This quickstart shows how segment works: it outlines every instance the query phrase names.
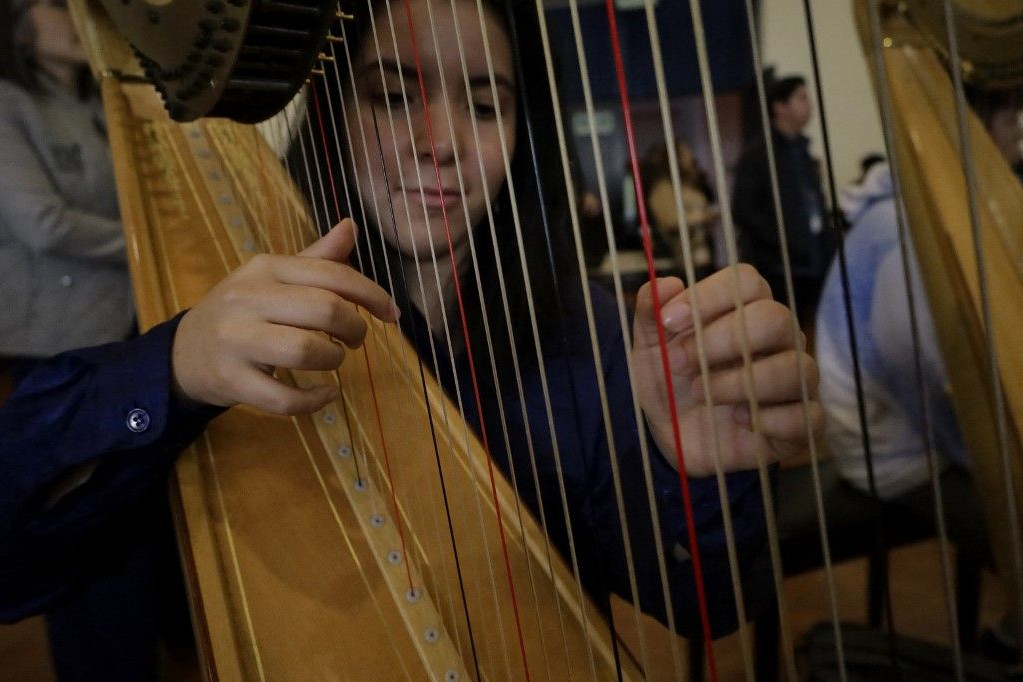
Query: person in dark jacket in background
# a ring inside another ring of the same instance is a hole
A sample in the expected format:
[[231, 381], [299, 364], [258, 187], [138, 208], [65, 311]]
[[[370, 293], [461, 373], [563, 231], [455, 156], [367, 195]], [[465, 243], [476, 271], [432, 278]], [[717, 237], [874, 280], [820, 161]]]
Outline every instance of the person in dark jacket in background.
[[776, 80], [769, 78], [765, 84], [771, 123], [771, 140], [777, 171], [781, 206], [796, 298], [794, 303], [787, 300], [780, 241], [766, 144], [762, 137], [754, 140], [744, 151], [736, 167], [733, 200], [733, 214], [740, 241], [743, 260], [753, 264], [768, 281], [776, 300], [793, 304], [804, 324], [811, 324], [823, 281], [835, 249], [834, 239], [825, 223], [825, 205], [818, 162], [809, 154], [809, 140], [803, 133], [814, 112], [805, 81], [802, 76], [789, 76]]

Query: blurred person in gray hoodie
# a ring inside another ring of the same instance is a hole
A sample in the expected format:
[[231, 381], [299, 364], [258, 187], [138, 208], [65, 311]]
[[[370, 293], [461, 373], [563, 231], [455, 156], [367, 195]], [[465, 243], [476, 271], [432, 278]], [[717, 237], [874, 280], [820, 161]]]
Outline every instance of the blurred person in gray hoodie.
[[134, 310], [111, 158], [101, 103], [64, 0], [0, 0], [0, 188], [0, 356], [17, 381], [39, 360], [67, 350], [127, 339], [135, 331]]

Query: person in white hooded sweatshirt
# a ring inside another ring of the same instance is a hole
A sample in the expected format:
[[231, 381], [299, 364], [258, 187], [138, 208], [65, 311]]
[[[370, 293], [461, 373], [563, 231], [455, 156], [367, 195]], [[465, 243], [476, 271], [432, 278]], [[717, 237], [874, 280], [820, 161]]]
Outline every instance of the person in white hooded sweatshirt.
[[989, 552], [983, 520], [971, 478], [969, 460], [946, 387], [948, 383], [917, 262], [911, 248], [908, 256], [918, 330], [919, 350], [928, 409], [925, 417], [917, 379], [911, 326], [891, 173], [887, 163], [876, 163], [866, 172], [862, 181], [844, 191], [839, 203], [852, 227], [845, 238], [844, 246], [851, 284], [849, 294], [857, 344], [868, 428], [864, 435], [860, 425], [849, 334], [838, 261], [833, 261], [825, 282], [816, 319], [816, 357], [820, 370], [820, 396], [826, 415], [826, 438], [838, 472], [849, 485], [864, 493], [871, 493], [864, 443], [869, 439], [876, 493], [890, 507], [895, 506], [900, 514], [915, 516], [920, 524], [935, 524], [935, 510], [924, 430], [929, 422], [941, 487], [948, 535], [961, 551], [971, 552], [981, 563], [988, 562]]

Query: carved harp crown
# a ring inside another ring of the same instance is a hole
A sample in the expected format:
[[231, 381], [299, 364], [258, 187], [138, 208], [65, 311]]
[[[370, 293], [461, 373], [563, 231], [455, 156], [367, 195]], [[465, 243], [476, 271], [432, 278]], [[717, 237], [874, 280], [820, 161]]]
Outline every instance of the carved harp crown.
[[[173, 486], [199, 644], [210, 679], [529, 679], [685, 678], [684, 654], [676, 637], [655, 633], [646, 615], [592, 600], [582, 580], [570, 536], [556, 552], [547, 523], [572, 512], [535, 507], [534, 481], [508, 480], [495, 470], [490, 453], [461, 415], [474, 398], [446, 390], [418, 360], [417, 350], [400, 331], [367, 318], [370, 329], [364, 348], [350, 354], [335, 377], [343, 399], [308, 418], [276, 418], [241, 407], [219, 417], [179, 461]], [[352, 82], [351, 8], [326, 0], [77, 0], [71, 4], [105, 98], [140, 324], [146, 329], [193, 305], [224, 276], [259, 253], [295, 253], [359, 204], [354, 169], [372, 164], [344, 142], [359, 138], [373, 156], [392, 152], [376, 131], [350, 129], [341, 94]], [[1020, 432], [1023, 416], [1023, 355], [1018, 350], [1023, 314], [1023, 191], [974, 117], [959, 109], [958, 72], [973, 86], [1003, 88], [1023, 84], [1023, 16], [1017, 2], [857, 1], [856, 11], [866, 52], [874, 62], [888, 149], [952, 383], [952, 397], [971, 453], [999, 556], [999, 569], [1020, 600]], [[543, 3], [506, 2], [531, 9], [540, 41], [515, 48], [546, 66], [551, 90], [542, 89], [553, 130], [518, 130], [519, 143], [559, 158], [563, 174], [549, 191], [563, 191], [579, 257], [577, 279], [585, 280], [577, 204], [578, 161], [565, 151], [566, 129]], [[593, 156], [606, 220], [609, 212], [598, 119], [594, 115], [578, 4], [568, 3], [587, 116], [584, 134]], [[651, 46], [659, 125], [673, 166], [678, 165], [655, 2], [645, 0], [646, 38]], [[692, 20], [718, 188], [727, 185], [699, 1], [686, 11]], [[738, 576], [729, 514], [724, 513], [731, 576], [715, 576], [739, 626], [739, 657], [748, 680], [756, 676], [744, 597], [728, 579]], [[774, 513], [765, 516], [770, 557], [759, 568], [776, 586], [786, 673], [797, 678]], [[653, 612], [674, 627], [666, 567], [689, 560], [690, 546], [660, 546], [660, 529], [633, 529], [631, 535], [657, 537], [655, 583], [666, 595]], [[374, 45], [392, 41], [410, 0], [392, 0], [386, 23], [358, 27]], [[606, 1], [629, 145], [633, 131], [613, 0]], [[364, 235], [358, 256], [364, 273], [381, 265], [385, 248], [379, 236]], [[686, 274], [694, 278], [692, 251], [675, 169], [673, 179]], [[706, 603], [693, 604], [710, 669], [717, 678]], [[644, 429], [636, 404], [606, 405], [602, 416], [609, 424], [624, 410]], [[435, 50], [463, 48], [411, 28], [412, 39]], [[726, 204], [722, 224], [730, 264], [736, 261], [734, 234]], [[763, 464], [756, 473], [767, 508], [773, 508], [770, 471]], [[312, 374], [278, 372], [278, 379], [303, 387], [323, 381]], [[386, 115], [404, 126], [405, 103], [389, 102]], [[640, 437], [643, 474], [651, 467], [645, 439]], [[959, 32], [944, 29], [949, 6]], [[642, 186], [633, 154], [634, 185]], [[602, 357], [594, 334], [594, 363]]]

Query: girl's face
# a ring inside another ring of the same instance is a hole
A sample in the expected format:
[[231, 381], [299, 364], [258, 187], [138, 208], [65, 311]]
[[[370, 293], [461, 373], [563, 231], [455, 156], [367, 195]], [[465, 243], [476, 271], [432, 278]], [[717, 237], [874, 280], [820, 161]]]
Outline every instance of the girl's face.
[[[467, 232], [486, 218], [486, 202], [501, 190], [505, 176], [498, 116], [504, 132], [509, 160], [514, 155], [516, 136], [516, 87], [510, 42], [499, 20], [486, 11], [483, 18], [496, 88], [495, 99], [477, 5], [471, 0], [436, 0], [410, 0], [414, 34], [409, 28], [403, 0], [394, 0], [390, 6], [394, 29], [393, 41], [386, 4], [380, 3], [374, 14], [376, 37], [367, 25], [358, 54], [353, 54], [354, 88], [346, 90], [346, 110], [362, 200], [370, 218], [382, 229], [386, 239], [408, 257], [428, 260], [432, 247], [441, 258], [448, 250], [444, 211], [456, 250], [467, 242]], [[417, 45], [427, 106], [422, 98], [412, 38]], [[391, 205], [397, 225], [397, 244], [391, 226]], [[381, 147], [377, 147], [374, 118], [378, 127]], [[408, 118], [402, 94], [402, 85], [408, 102]], [[430, 10], [436, 37], [431, 29]]]

